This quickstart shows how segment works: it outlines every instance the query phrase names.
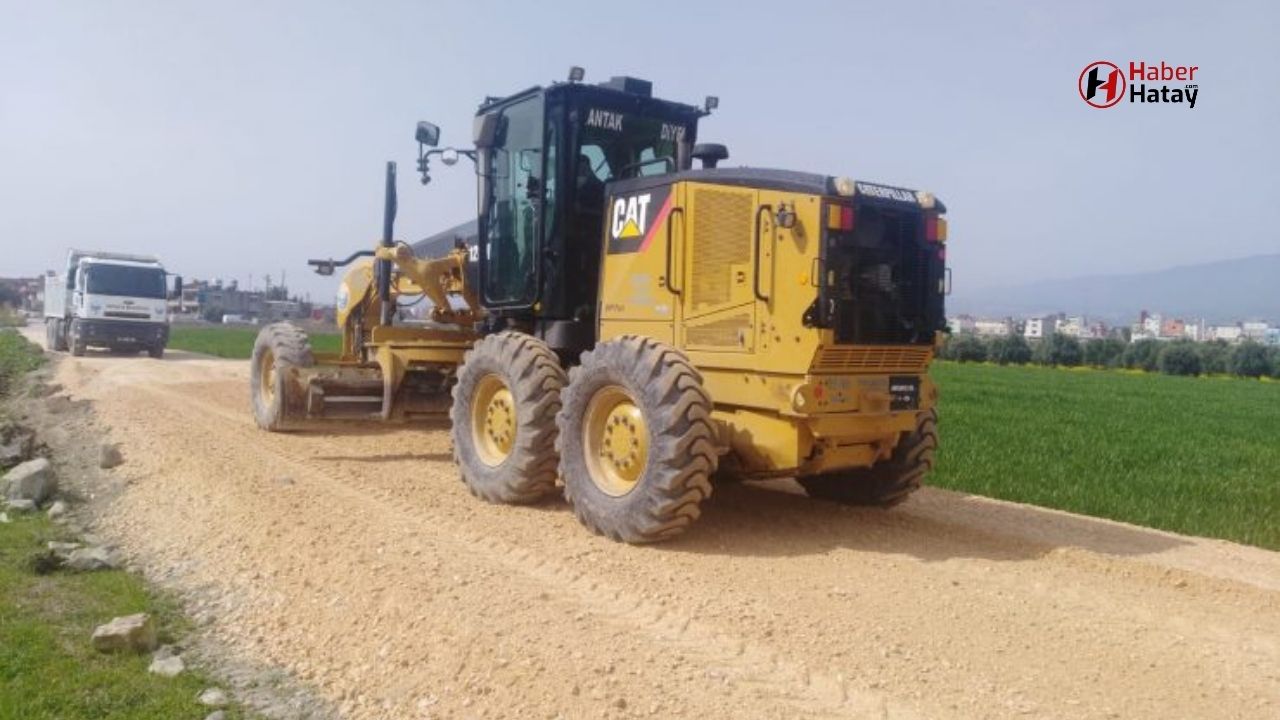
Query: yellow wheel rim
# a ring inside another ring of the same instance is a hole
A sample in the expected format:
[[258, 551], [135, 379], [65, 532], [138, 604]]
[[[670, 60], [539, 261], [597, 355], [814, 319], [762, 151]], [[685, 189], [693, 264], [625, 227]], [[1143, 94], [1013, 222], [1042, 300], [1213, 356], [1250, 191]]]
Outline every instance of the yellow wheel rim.
[[472, 429], [473, 443], [482, 461], [490, 466], [500, 465], [511, 454], [517, 432], [517, 418], [514, 397], [504, 381], [494, 373], [482, 377], [477, 384], [475, 399], [472, 405]]
[[259, 396], [262, 406], [270, 408], [275, 398], [277, 379], [277, 370], [273, 352], [268, 349], [263, 352], [259, 361]]
[[591, 480], [604, 492], [613, 496], [626, 495], [634, 489], [642, 476], [648, 461], [649, 434], [643, 413], [630, 394], [621, 386], [611, 385], [598, 390], [588, 404], [583, 429], [583, 444]]

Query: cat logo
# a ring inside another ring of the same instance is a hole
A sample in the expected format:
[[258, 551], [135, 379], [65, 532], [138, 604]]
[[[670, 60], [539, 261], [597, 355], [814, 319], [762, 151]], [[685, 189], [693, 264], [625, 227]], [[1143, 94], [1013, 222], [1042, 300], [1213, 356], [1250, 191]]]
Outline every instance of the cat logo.
[[663, 223], [670, 210], [670, 187], [666, 186], [627, 196], [618, 196], [612, 200], [608, 226], [610, 236], [609, 253], [635, 252], [643, 249], [653, 237], [655, 229]]
[[612, 221], [612, 235], [615, 239], [632, 238], [638, 237], [644, 234], [649, 204], [652, 197], [650, 193], [646, 193], [628, 198], [618, 198], [614, 203]]

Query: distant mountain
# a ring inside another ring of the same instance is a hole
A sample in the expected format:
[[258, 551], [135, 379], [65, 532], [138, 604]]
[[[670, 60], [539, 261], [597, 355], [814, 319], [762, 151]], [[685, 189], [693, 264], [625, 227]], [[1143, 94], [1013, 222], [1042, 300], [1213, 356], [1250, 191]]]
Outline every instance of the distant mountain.
[[1202, 317], [1211, 322], [1257, 319], [1280, 322], [1280, 253], [1171, 268], [1155, 272], [1121, 275], [1092, 276], [1039, 282], [1025, 285], [964, 291], [959, 288], [948, 301], [948, 315], [967, 314], [1000, 317], [1008, 315], [1020, 316], [1064, 312], [1070, 315], [1081, 314], [1117, 322], [1134, 320], [1141, 309], [1187, 319]]

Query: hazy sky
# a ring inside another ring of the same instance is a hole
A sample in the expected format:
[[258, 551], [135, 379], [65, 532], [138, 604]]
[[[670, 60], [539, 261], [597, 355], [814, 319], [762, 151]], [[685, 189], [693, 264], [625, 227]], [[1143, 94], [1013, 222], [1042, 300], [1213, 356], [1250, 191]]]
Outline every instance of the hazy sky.
[[[1213, 2], [1088, 3], [962, 2], [562, 2], [240, 2], [0, 0], [0, 276], [38, 273], [59, 264], [68, 245], [152, 252], [185, 277], [254, 279], [286, 270], [291, 287], [328, 301], [336, 282], [306, 273], [307, 257], [340, 256], [370, 245], [380, 232], [382, 163], [397, 159], [401, 168], [399, 238], [415, 239], [474, 215], [474, 177], [468, 168], [437, 166], [433, 184], [423, 189], [413, 173], [415, 120], [440, 123], [445, 143], [467, 143], [474, 108], [481, 98], [563, 79], [570, 65], [583, 65], [591, 82], [626, 73], [652, 80], [658, 96], [695, 103], [716, 93], [722, 106], [701, 125], [700, 139], [728, 144], [732, 163], [809, 170], [932, 190], [949, 204], [956, 289], [1100, 272], [1134, 271], [1280, 250], [1274, 203], [1280, 195], [1280, 4]], [[1090, 108], [1079, 99], [1075, 82], [1084, 65], [1099, 59], [1197, 65], [1198, 104]]]

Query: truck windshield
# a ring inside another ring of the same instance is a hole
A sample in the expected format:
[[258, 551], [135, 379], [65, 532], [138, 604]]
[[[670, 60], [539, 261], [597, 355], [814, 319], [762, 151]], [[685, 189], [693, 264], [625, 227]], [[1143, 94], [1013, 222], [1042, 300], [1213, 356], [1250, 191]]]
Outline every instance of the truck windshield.
[[86, 281], [85, 292], [92, 294], [162, 299], [166, 297], [165, 275], [163, 271], [151, 268], [118, 265], [94, 264], [85, 269]]

